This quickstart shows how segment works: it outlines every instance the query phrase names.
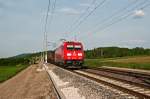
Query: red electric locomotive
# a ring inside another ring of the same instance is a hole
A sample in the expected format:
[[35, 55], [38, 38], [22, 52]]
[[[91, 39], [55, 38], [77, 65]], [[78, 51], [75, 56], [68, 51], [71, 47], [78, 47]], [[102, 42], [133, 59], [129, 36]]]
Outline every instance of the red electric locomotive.
[[68, 41], [66, 41], [62, 43], [55, 51], [55, 63], [65, 66], [82, 66], [82, 65], [84, 61], [84, 54], [83, 45], [79, 42], [70, 41], [70, 42]]

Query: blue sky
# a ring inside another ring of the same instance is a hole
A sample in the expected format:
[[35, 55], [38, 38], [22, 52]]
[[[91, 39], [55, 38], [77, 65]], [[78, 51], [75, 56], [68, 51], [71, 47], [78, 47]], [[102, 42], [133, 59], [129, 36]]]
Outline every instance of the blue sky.
[[[53, 18], [51, 24], [49, 19], [47, 28], [48, 38], [48, 42], [58, 42], [60, 38], [65, 38], [68, 40], [74, 40], [74, 36], [76, 35], [77, 40], [83, 42], [85, 49], [90, 49], [95, 47], [108, 46], [116, 46], [133, 48], [138, 46], [139, 47], [150, 48], [150, 28], [149, 30], [150, 22], [150, 8], [148, 5], [145, 9], [141, 9], [143, 6], [149, 4], [150, 0], [107, 0], [103, 5], [99, 7], [81, 24], [74, 29], [69, 27], [76, 27], [76, 20], [81, 16], [85, 16], [100, 3], [104, 0], [95, 0], [95, 4], [91, 5], [92, 0], [57, 0], [55, 12], [53, 15]], [[37, 52], [42, 50], [44, 25], [45, 21], [46, 12], [48, 3], [48, 0], [0, 0], [0, 57], [7, 57], [23, 53]], [[112, 22], [111, 19], [116, 20], [120, 18], [129, 14], [130, 12], [130, 16], [123, 20], [117, 23], [110, 26], [108, 25]], [[89, 8], [88, 13], [83, 13], [88, 6]], [[127, 9], [120, 12], [119, 11], [127, 6]], [[114, 12], [116, 17], [114, 17], [110, 17]], [[49, 17], [53, 14], [49, 13]], [[109, 26], [108, 28], [104, 28], [105, 26]], [[52, 49], [50, 46], [47, 48]], [[117, 16], [122, 16], [118, 18]], [[52, 2], [55, 0], [51, 0]], [[109, 18], [106, 20], [104, 19]]]

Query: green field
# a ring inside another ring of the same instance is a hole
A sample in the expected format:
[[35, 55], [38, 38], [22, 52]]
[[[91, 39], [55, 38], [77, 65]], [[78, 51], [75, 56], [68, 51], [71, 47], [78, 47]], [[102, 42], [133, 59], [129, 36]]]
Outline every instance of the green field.
[[24, 65], [16, 65], [14, 66], [0, 66], [0, 82], [2, 82], [10, 78], [15, 75], [22, 70], [28, 66]]
[[135, 57], [130, 57], [114, 58], [109, 58], [93, 59], [85, 59], [85, 64], [83, 64], [89, 68], [94, 68], [104, 66], [120, 67], [129, 68], [137, 69], [141, 69], [150, 70], [150, 56], [135, 56], [137, 57], [133, 56]]

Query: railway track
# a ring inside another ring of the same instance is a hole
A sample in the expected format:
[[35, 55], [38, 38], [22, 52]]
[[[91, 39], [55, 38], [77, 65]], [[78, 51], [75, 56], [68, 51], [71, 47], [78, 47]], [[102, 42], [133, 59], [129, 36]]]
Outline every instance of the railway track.
[[139, 70], [128, 69], [124, 69], [112, 67], [105, 67], [101, 68], [93, 69], [96, 70], [103, 72], [107, 72], [113, 74], [115, 74], [125, 76], [132, 77], [133, 79], [132, 80], [126, 79], [127, 82], [128, 80], [131, 84], [133, 81], [134, 85], [137, 81], [138, 83], [136, 84], [143, 86], [141, 87], [145, 87], [150, 88], [150, 72], [149, 71]]
[[130, 92], [129, 94], [127, 93], [114, 88], [97, 81], [96, 78], [91, 77], [86, 75], [86, 76], [80, 73], [80, 74], [75, 71], [70, 70], [66, 69], [68, 70], [55, 66], [57, 65], [46, 65], [48, 64], [44, 65], [44, 66], [48, 74], [50, 79], [53, 84], [55, 93], [56, 93], [58, 99], [97, 99], [101, 98], [106, 99], [114, 98], [120, 99], [124, 98], [125, 99], [137, 99], [137, 98], [134, 94], [133, 96]]
[[[75, 70], [68, 70], [55, 66], [54, 65], [53, 69], [49, 70], [47, 65], [44, 65], [45, 68], [49, 76], [50, 80], [53, 84], [55, 93], [58, 99], [72, 99], [71, 97], [75, 97], [81, 99], [99, 99], [99, 97], [103, 97], [106, 99], [110, 99], [110, 97], [112, 98], [117, 97], [118, 99], [122, 99], [123, 97], [127, 99], [150, 99], [150, 90], [147, 86], [145, 87], [139, 86], [138, 84], [134, 84], [132, 81], [132, 84], [128, 82], [114, 78], [113, 78], [98, 74], [98, 71], [100, 71], [100, 70], [91, 70], [91, 71], [87, 69]], [[108, 92], [110, 96], [108, 98]], [[76, 98], [72, 98], [74, 99]]]
[[[147, 86], [143, 84], [140, 83], [140, 84], [133, 81], [133, 82], [128, 80], [122, 79], [116, 77], [116, 78], [112, 76], [112, 73], [111, 73], [111, 77], [110, 75], [106, 75], [106, 74], [105, 72], [104, 74], [99, 72], [102, 72], [100, 71], [105, 69], [100, 69], [96, 70], [97, 69], [91, 70], [93, 69], [88, 69], [86, 70], [74, 70], [74, 72], [80, 75], [84, 76], [88, 78], [96, 81], [103, 84], [110, 86], [114, 88], [122, 91], [126, 93], [128, 93], [140, 98], [141, 99], [150, 99], [150, 90], [149, 86]], [[112, 72], [115, 74], [116, 73], [118, 73], [113, 71], [114, 70], [109, 70], [109, 72], [106, 72], [108, 73]]]
[[[145, 79], [146, 74], [143, 78], [143, 76], [136, 77], [139, 75], [134, 74], [134, 72], [128, 74], [127, 72], [127, 74], [123, 72], [123, 71], [118, 73], [118, 72], [112, 70], [108, 70], [110, 71], [103, 69], [105, 70], [101, 69], [86, 69], [81, 71], [85, 71], [97, 74], [98, 75], [102, 75], [100, 76], [106, 77], [112, 79], [114, 79], [120, 81], [125, 82], [132, 85], [143, 87], [143, 88], [150, 89], [150, 85], [149, 82], [147, 82], [149, 83], [145, 82], [150, 80], [150, 75], [148, 79], [148, 74], [146, 78]], [[137, 76], [132, 76], [135, 75]]]

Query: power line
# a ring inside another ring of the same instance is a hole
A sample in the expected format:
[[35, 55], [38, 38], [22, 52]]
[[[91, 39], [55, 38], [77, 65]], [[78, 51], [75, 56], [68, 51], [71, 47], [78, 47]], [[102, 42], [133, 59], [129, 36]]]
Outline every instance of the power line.
[[92, 11], [88, 13], [83, 19], [84, 20], [80, 20], [76, 26], [69, 32], [71, 32], [78, 28], [89, 16], [93, 14], [95, 10], [104, 4], [107, 0], [104, 0], [101, 2], [96, 6], [95, 6], [93, 10], [90, 10]]
[[[119, 16], [119, 19], [114, 20], [113, 19], [111, 23], [107, 24], [104, 26], [95, 31], [95, 33], [98, 32], [99, 29], [101, 31], [113, 25], [114, 24], [115, 24], [127, 18], [132, 15], [133, 15], [133, 12], [131, 12], [139, 7], [137, 6], [141, 6], [141, 5], [143, 6], [139, 8], [139, 9], [143, 8], [142, 9], [146, 8], [149, 4], [146, 4], [146, 1], [148, 0], [145, 0], [145, 1], [141, 3], [135, 7], [131, 9], [127, 15], [125, 15]], [[144, 5], [145, 4], [147, 5]]]
[[79, 22], [82, 18], [83, 16], [84, 18], [84, 16], [88, 11], [91, 7], [97, 0], [93, 0], [89, 6], [84, 10], [83, 14], [80, 15], [71, 25], [69, 29], [70, 31], [72, 29], [75, 24]]
[[51, 2], [52, 1], [48, 0], [49, 1], [48, 4], [46, 16], [45, 21], [44, 29], [44, 33], [48, 32], [47, 31], [47, 26], [48, 18], [49, 14], [48, 16], [50, 9]]
[[125, 12], [123, 11], [125, 11], [131, 6], [135, 5], [139, 0], [136, 0], [134, 1], [121, 9], [115, 12], [108, 17], [107, 17], [104, 19], [96, 23], [93, 27], [95, 28], [99, 26], [100, 24], [98, 23], [102, 23], [102, 24], [112, 19], [117, 15], [123, 13]]
[[148, 4], [140, 8], [140, 9], [144, 9], [150, 5], [150, 1]]
[[[82, 14], [80, 14], [80, 15], [70, 26], [69, 24], [69, 29], [68, 27], [64, 35], [64, 39], [66, 37], [67, 39], [67, 33], [69, 33], [73, 27], [75, 25], [82, 19], [92, 6], [93, 4], [94, 6], [94, 3], [98, 0], [93, 0], [88, 7], [84, 10]], [[66, 35], [66, 36], [65, 37], [65, 35]]]
[[[51, 10], [50, 17], [50, 23], [49, 24], [51, 25], [53, 19], [54, 11], [55, 13], [56, 4], [56, 0], [54, 0]], [[47, 62], [47, 56], [48, 52], [47, 54], [48, 50], [48, 39], [47, 41], [48, 34], [46, 34], [46, 57], [45, 55], [46, 59], [46, 64]], [[51, 29], [51, 28], [50, 27], [50, 29]]]
[[[46, 15], [44, 29], [44, 34], [43, 47], [43, 51], [44, 49], [43, 54], [43, 60], [44, 58], [45, 56], [45, 60], [47, 60], [47, 28], [48, 18], [49, 14], [48, 16], [50, 9], [51, 2], [52, 1], [48, 0], [48, 3]], [[46, 61], [46, 62], [47, 62], [48, 61]]]
[[[123, 13], [123, 15], [117, 16], [111, 19], [111, 15], [110, 17], [111, 21], [107, 24], [102, 25], [104, 24], [102, 23], [97, 24], [97, 26], [101, 25], [101, 27], [94, 31], [92, 32], [95, 33], [99, 31], [101, 31], [109, 27], [114, 24], [119, 22], [127, 18], [132, 15], [131, 11], [135, 10], [137, 8], [142, 5], [146, 3], [147, 0], [145, 0], [145, 1], [140, 3], [140, 4], [137, 5], [133, 8], [129, 10], [128, 10], [127, 14]], [[108, 18], [109, 19], [104, 21], [104, 22], [107, 21], [110, 19]], [[145, 8], [145, 7], [144, 6], [144, 8]], [[117, 14], [116, 13], [116, 15], [117, 15]]]
[[50, 21], [50, 25], [51, 25], [53, 18], [53, 16], [55, 11], [56, 5], [56, 0], [54, 0], [52, 7], [51, 13], [50, 16], [51, 14]]
[[[47, 28], [48, 18], [50, 10], [51, 2], [52, 1], [48, 0], [48, 4], [46, 16], [45, 20], [44, 31], [44, 37], [43, 44], [44, 42], [43, 46], [45, 47], [43, 47], [45, 52], [45, 56], [44, 53], [42, 54], [46, 57], [45, 58], [47, 64], [47, 53], [48, 49], [47, 46], [48, 48], [47, 40], [47, 36], [48, 36], [47, 32]], [[50, 17], [50, 24], [51, 24], [54, 12], [56, 5], [56, 0], [54, 0], [51, 10]]]

